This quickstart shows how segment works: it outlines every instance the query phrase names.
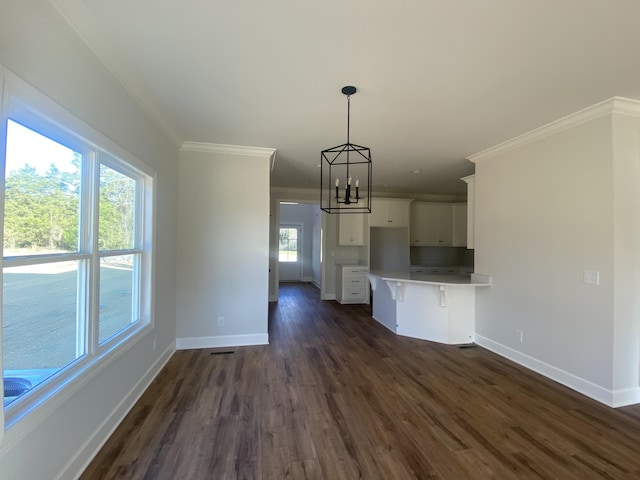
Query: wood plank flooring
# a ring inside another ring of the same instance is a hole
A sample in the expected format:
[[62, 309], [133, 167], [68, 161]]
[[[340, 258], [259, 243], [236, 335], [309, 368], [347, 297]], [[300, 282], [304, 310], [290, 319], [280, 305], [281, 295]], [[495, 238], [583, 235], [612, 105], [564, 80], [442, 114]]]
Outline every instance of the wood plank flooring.
[[80, 478], [84, 480], [109, 479], [328, 479], [456, 479], [640, 479], [640, 406], [610, 409], [481, 348], [459, 348], [396, 336], [371, 319], [368, 306], [342, 306], [334, 302], [320, 302], [318, 290], [307, 284], [285, 284], [280, 286], [280, 301], [270, 306], [270, 345], [229, 349], [178, 351]]

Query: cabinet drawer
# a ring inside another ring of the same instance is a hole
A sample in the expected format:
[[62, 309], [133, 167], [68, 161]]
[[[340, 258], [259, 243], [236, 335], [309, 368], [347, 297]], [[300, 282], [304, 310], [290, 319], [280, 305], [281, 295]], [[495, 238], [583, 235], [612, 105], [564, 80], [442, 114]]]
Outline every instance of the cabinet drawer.
[[355, 266], [357, 267], [343, 267], [342, 271], [344, 276], [350, 275], [357, 276], [363, 276], [364, 278], [366, 271], [367, 271], [365, 267], [359, 267]]
[[353, 287], [345, 286], [343, 289], [344, 294], [343, 297], [344, 301], [356, 301], [354, 300], [362, 301], [366, 299], [365, 289], [360, 287]]
[[343, 284], [345, 288], [362, 288], [362, 289], [366, 287], [366, 277], [363, 275], [359, 275], [347, 276], [345, 275], [343, 279]]

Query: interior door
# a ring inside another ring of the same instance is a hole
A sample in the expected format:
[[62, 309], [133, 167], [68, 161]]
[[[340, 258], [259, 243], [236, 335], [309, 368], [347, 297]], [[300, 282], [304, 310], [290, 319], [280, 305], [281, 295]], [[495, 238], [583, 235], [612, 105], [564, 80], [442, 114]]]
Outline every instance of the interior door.
[[301, 229], [299, 225], [286, 225], [282, 224], [279, 230], [279, 281], [301, 281], [302, 262], [301, 253]]

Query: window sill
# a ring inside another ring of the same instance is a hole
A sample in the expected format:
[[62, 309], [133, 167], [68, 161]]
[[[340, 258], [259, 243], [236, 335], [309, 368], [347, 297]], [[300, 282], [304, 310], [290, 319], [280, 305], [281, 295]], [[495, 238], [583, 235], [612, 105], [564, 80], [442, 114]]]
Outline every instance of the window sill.
[[120, 340], [116, 338], [113, 345], [91, 358], [83, 359], [75, 366], [62, 373], [57, 377], [30, 392], [26, 393], [24, 398], [18, 398], [5, 408], [5, 429], [4, 436], [0, 442], [0, 456], [18, 443], [78, 392], [89, 382], [95, 378], [106, 368], [136, 345], [153, 330], [153, 326], [148, 323], [133, 328], [127, 332], [126, 336]]

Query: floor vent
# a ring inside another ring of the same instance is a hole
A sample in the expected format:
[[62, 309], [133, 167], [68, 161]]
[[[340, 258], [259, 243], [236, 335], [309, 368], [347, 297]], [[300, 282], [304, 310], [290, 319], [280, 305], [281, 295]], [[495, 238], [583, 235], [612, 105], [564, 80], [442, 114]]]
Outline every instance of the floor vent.
[[236, 352], [232, 351], [218, 351], [216, 352], [211, 352], [210, 355], [224, 355], [233, 354]]

